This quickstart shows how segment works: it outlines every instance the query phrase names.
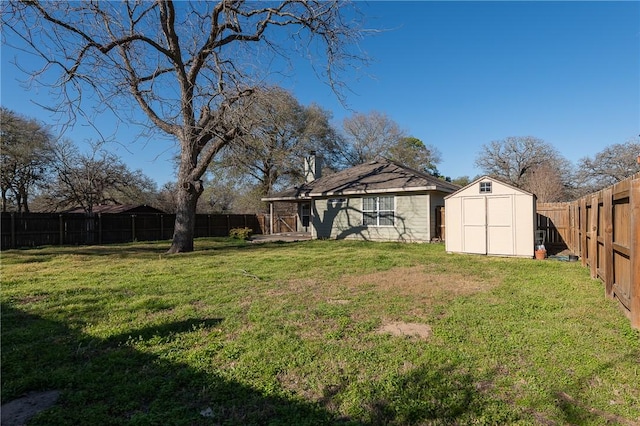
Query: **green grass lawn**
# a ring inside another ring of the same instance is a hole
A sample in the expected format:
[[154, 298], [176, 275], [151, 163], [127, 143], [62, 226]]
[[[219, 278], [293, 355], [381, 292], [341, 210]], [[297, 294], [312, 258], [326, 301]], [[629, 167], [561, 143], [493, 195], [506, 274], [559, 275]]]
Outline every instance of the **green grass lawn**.
[[[96, 247], [70, 247], [7, 251], [2, 253], [2, 403], [31, 391], [62, 390], [57, 405], [30, 420], [32, 425], [67, 425], [348, 424], [529, 424], [562, 425], [635, 424], [640, 421], [640, 338], [613, 301], [605, 299], [603, 286], [577, 263], [446, 254], [442, 244], [407, 244], [331, 241], [255, 244], [235, 240], [197, 239], [195, 253], [166, 256], [167, 242]], [[397, 322], [430, 325], [431, 336], [398, 336], [378, 331], [384, 325]]]

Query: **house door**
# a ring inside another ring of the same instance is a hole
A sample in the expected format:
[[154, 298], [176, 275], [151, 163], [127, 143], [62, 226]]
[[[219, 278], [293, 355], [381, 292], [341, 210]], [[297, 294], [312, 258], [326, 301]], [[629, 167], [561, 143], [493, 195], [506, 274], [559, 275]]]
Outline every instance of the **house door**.
[[310, 220], [310, 215], [311, 207], [310, 203], [301, 203], [300, 206], [300, 212], [301, 224], [303, 228], [303, 232], [309, 232]]
[[462, 239], [462, 252], [480, 254], [487, 254], [487, 250], [486, 201], [485, 197], [466, 197], [462, 199], [462, 222], [463, 232]]

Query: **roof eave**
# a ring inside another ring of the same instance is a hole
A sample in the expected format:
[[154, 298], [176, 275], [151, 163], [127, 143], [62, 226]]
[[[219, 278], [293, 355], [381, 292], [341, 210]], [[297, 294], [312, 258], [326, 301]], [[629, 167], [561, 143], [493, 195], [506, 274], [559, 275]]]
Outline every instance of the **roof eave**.
[[369, 194], [392, 193], [415, 192], [438, 191], [448, 192], [434, 185], [428, 186], [413, 187], [397, 188], [372, 189], [368, 190], [366, 189], [360, 190], [334, 191], [320, 192], [314, 192], [308, 193], [310, 197], [342, 196], [347, 195], [365, 195]]
[[274, 201], [303, 201], [307, 200], [307, 201], [311, 199], [311, 197], [307, 196], [298, 196], [294, 197], [269, 197], [261, 198], [261, 201], [267, 202]]

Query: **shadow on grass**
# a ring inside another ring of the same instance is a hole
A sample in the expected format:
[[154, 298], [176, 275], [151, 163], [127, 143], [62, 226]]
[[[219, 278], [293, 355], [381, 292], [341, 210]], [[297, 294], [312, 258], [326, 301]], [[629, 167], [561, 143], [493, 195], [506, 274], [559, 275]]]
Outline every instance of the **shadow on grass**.
[[[61, 390], [63, 394], [56, 406], [34, 417], [29, 424], [40, 425], [66, 425], [89, 424], [111, 425], [134, 424], [182, 424], [186, 425], [227, 424], [328, 424], [337, 423], [338, 419], [319, 405], [276, 396], [266, 396], [247, 386], [218, 376], [204, 373], [188, 365], [172, 360], [170, 354], [159, 356], [141, 352], [126, 344], [128, 336], [169, 336], [198, 327], [210, 327], [220, 323], [220, 319], [195, 319], [159, 327], [136, 330], [95, 343], [95, 339], [69, 329], [64, 324], [28, 314], [9, 305], [2, 304], [2, 398], [4, 403], [29, 391]], [[93, 341], [90, 348], [85, 347], [88, 341]]]
[[122, 244], [86, 246], [52, 246], [33, 248], [23, 248], [2, 251], [10, 264], [45, 262], [56, 256], [67, 255], [98, 257], [112, 256], [118, 258], [138, 257], [155, 259], [166, 256], [178, 256], [212, 252], [259, 249], [270, 248], [289, 247], [293, 244], [303, 244], [308, 241], [293, 241], [289, 242], [279, 241], [266, 242], [258, 244], [236, 239], [222, 238], [203, 238], [196, 239], [194, 252], [188, 253], [183, 253], [168, 255], [167, 251], [171, 245], [171, 241], [153, 242], [142, 242]]
[[[629, 419], [619, 415], [593, 407], [581, 400], [579, 396], [588, 386], [583, 384], [593, 382], [595, 378], [601, 376], [605, 371], [615, 369], [617, 365], [628, 362], [634, 363], [638, 360], [636, 355], [630, 354], [617, 360], [611, 360], [602, 364], [587, 376], [578, 381], [582, 386], [571, 386], [558, 391], [553, 396], [560, 413], [564, 424], [609, 424], [633, 426], [639, 426], [638, 419]], [[622, 405], [620, 401], [616, 402], [612, 401], [611, 406]], [[614, 401], [617, 395], [612, 393], [610, 397]]]
[[[317, 402], [308, 401], [282, 390], [267, 395], [244, 384], [203, 371], [175, 359], [190, 355], [183, 349], [175, 358], [170, 350], [161, 353], [162, 344], [149, 343], [149, 352], [134, 347], [129, 340], [133, 338], [144, 340], [159, 338], [168, 341], [185, 332], [215, 327], [223, 320], [216, 318], [196, 318], [161, 326], [139, 329], [101, 340], [69, 328], [66, 324], [32, 315], [7, 304], [2, 304], [2, 398], [4, 403], [29, 391], [61, 390], [62, 396], [54, 407], [34, 417], [29, 425], [65, 425], [88, 424], [112, 425], [135, 424], [172, 424], [195, 425], [225, 424], [248, 425], [276, 424], [289, 425], [321, 425], [342, 424], [365, 425], [400, 424], [446, 424], [469, 423], [484, 416], [493, 421], [514, 421], [513, 412], [501, 413], [504, 408], [478, 391], [471, 375], [467, 374], [459, 363], [438, 364], [437, 360], [396, 377], [392, 382], [351, 383], [347, 381], [326, 394]], [[361, 410], [352, 412], [349, 417], [339, 415], [340, 403], [355, 392], [360, 403]], [[205, 364], [211, 359], [202, 359]]]
[[214, 327], [224, 320], [217, 318], [196, 318], [164, 324], [157, 326], [152, 326], [146, 327], [110, 337], [104, 340], [104, 344], [111, 345], [124, 344], [131, 338], [137, 338], [143, 340], [148, 340], [154, 337], [166, 337], [177, 334], [182, 333], [195, 331], [199, 329], [205, 329]]

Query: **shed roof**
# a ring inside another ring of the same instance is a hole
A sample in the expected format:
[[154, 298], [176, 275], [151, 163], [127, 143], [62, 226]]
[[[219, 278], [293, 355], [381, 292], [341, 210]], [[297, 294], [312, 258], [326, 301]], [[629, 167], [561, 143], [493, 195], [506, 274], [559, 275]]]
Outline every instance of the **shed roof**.
[[420, 172], [386, 159], [381, 159], [358, 165], [330, 175], [325, 176], [309, 183], [283, 191], [270, 197], [263, 198], [264, 201], [279, 201], [305, 199], [316, 197], [398, 192], [421, 191], [438, 191], [449, 193], [456, 191], [459, 186], [430, 175]]
[[464, 191], [468, 188], [473, 186], [481, 181], [487, 181], [489, 180], [500, 184], [508, 187], [512, 189], [517, 192], [520, 192], [527, 195], [535, 196], [534, 194], [523, 189], [517, 187], [500, 179], [487, 175], [483, 176], [478, 178], [473, 181], [465, 186], [458, 189], [454, 192], [446, 196], [445, 195], [445, 199], [452, 197]]

